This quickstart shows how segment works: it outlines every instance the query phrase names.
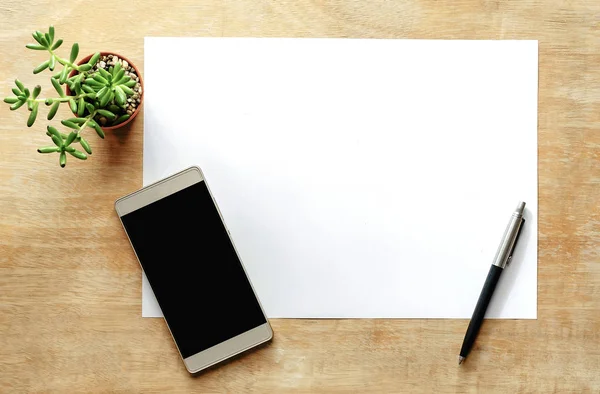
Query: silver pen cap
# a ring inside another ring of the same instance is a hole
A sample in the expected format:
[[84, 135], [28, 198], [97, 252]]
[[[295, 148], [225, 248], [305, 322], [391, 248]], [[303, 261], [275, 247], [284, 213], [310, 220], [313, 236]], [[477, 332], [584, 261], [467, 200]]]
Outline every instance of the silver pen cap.
[[525, 206], [525, 202], [519, 202], [509, 221], [498, 249], [492, 264], [504, 269], [512, 256], [512, 253], [523, 222], [523, 217]]
[[524, 211], [526, 203], [524, 202], [519, 202], [519, 203], [516, 208], [514, 213], [518, 215], [523, 216]]

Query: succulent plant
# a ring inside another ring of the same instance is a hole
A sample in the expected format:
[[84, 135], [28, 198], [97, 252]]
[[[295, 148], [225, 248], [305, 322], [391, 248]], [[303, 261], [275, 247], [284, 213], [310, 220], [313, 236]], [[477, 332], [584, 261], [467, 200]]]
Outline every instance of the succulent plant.
[[[25, 45], [30, 49], [40, 51], [47, 51], [51, 57], [34, 68], [33, 73], [37, 74], [47, 69], [53, 72], [58, 65], [63, 67], [49, 78], [59, 97], [40, 98], [41, 86], [37, 85], [31, 90], [27, 88], [17, 79], [15, 83], [16, 87], [12, 89], [14, 96], [4, 98], [4, 102], [10, 105], [12, 111], [24, 106], [30, 111], [27, 123], [27, 127], [32, 127], [36, 120], [41, 102], [49, 107], [47, 119], [52, 120], [56, 114], [60, 105], [67, 103], [75, 116], [61, 121], [62, 125], [70, 129], [70, 133], [62, 133], [54, 127], [48, 125], [46, 133], [55, 145], [38, 148], [39, 153], [58, 153], [60, 166], [65, 167], [68, 154], [84, 161], [92, 151], [88, 142], [81, 134], [87, 128], [93, 128], [101, 138], [106, 137], [96, 118], [101, 115], [113, 125], [126, 121], [131, 115], [125, 112], [128, 97], [134, 94], [133, 88], [137, 82], [129, 77], [119, 62], [107, 69], [95, 67], [100, 58], [100, 52], [95, 53], [88, 62], [79, 65], [75, 62], [79, 53], [79, 46], [76, 42], [72, 45], [69, 58], [62, 58], [55, 52], [63, 43], [62, 39], [55, 40], [55, 29], [51, 25], [47, 33], [36, 32], [31, 35], [37, 43]], [[69, 86], [70, 96], [65, 92], [64, 85]], [[73, 145], [79, 143], [83, 151], [76, 149]], [[69, 76], [74, 71], [74, 75]]]

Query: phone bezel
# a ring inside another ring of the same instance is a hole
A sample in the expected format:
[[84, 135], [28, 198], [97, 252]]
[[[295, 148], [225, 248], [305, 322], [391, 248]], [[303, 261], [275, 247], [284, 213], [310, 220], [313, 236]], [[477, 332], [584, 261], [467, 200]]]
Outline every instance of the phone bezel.
[[122, 226], [142, 271], [143, 267], [141, 263], [121, 218], [125, 215], [197, 183], [204, 181], [208, 190], [214, 205], [229, 236], [231, 242], [256, 299], [264, 316], [266, 323], [227, 340], [186, 358], [181, 354], [166, 318], [164, 319], [175, 344], [188, 372], [196, 373], [209, 367], [271, 340], [273, 336], [273, 331], [239, 254], [218, 206], [202, 171], [198, 166], [192, 166], [151, 184], [120, 198], [115, 201], [115, 208]]

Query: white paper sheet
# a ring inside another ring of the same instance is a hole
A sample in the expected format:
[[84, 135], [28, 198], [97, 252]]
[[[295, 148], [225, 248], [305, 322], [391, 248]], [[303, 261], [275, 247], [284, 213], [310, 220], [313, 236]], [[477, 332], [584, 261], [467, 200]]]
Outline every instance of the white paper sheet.
[[[309, 318], [470, 318], [509, 217], [520, 199], [526, 202], [526, 224], [513, 261], [504, 273], [486, 316], [501, 318], [537, 318], [537, 41], [475, 41], [344, 39], [207, 38], [145, 38], [145, 125], [143, 171], [144, 186], [193, 164], [202, 167], [268, 317]], [[147, 281], [143, 281], [143, 316], [162, 316]]]

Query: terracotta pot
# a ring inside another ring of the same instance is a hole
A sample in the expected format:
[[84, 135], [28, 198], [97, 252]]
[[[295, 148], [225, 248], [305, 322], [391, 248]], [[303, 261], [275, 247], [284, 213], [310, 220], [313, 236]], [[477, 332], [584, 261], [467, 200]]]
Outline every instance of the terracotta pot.
[[[117, 129], [122, 127], [126, 125], [130, 122], [136, 117], [139, 112], [143, 102], [144, 92], [144, 86], [141, 74], [135, 64], [125, 57], [117, 53], [111, 52], [100, 52], [101, 56], [111, 55], [116, 56], [120, 59], [127, 61], [128, 64], [134, 68], [135, 72], [139, 79], [140, 86], [142, 89], [142, 93], [140, 96], [140, 102], [131, 116], [125, 121], [117, 125], [101, 127], [104, 131], [108, 131]], [[94, 54], [90, 54], [79, 61], [76, 65], [81, 65], [88, 62]], [[65, 85], [65, 91], [67, 95], [73, 95], [68, 86], [69, 85]], [[72, 70], [69, 75], [69, 78], [77, 74], [77, 70]]]

